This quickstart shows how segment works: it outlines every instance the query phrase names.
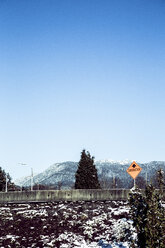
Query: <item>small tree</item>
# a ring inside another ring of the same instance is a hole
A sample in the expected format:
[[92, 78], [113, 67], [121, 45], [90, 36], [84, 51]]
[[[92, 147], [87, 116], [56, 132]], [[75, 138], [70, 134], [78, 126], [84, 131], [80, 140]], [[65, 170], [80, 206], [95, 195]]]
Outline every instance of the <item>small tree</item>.
[[75, 189], [98, 189], [100, 188], [100, 184], [98, 179], [97, 170], [94, 164], [94, 157], [91, 157], [90, 153], [83, 150], [81, 154], [81, 157], [79, 162], [77, 171], [75, 177]]
[[137, 247], [142, 248], [146, 247], [149, 248], [157, 247], [161, 248], [165, 247], [165, 235], [164, 237], [165, 229], [165, 213], [162, 204], [163, 191], [161, 186], [163, 182], [162, 179], [162, 173], [160, 170], [158, 173], [158, 178], [159, 190], [157, 190], [152, 186], [154, 185], [147, 185], [146, 189], [144, 194], [141, 193], [139, 189], [137, 189], [133, 192], [130, 195], [129, 204], [130, 202], [130, 212], [133, 222], [133, 224], [137, 231]]
[[0, 167], [0, 191], [3, 191], [5, 189], [6, 179], [6, 174], [4, 170]]
[[[131, 192], [129, 200], [130, 208], [130, 214], [133, 221], [133, 225], [136, 229], [137, 233], [137, 247], [141, 248], [145, 248], [146, 246], [146, 237], [145, 230], [147, 221], [146, 217], [147, 213], [147, 204], [144, 197], [141, 192], [140, 190], [136, 189], [136, 190]], [[132, 247], [134, 247], [133, 245]]]
[[147, 221], [146, 230], [145, 228], [146, 237], [146, 241], [147, 247], [151, 248], [153, 247], [157, 247], [161, 248], [165, 247], [165, 235], [164, 237], [165, 229], [164, 222], [165, 220], [164, 209], [161, 202], [162, 195], [161, 197], [160, 190], [158, 193], [152, 185], [149, 185], [146, 190], [146, 200], [148, 209], [146, 217]]
[[7, 184], [9, 190], [10, 188], [13, 189], [13, 185], [15, 185], [11, 182], [11, 178], [9, 174], [10, 173], [6, 173], [0, 166], [0, 191], [4, 191], [5, 189], [6, 183], [6, 178], [7, 180]]

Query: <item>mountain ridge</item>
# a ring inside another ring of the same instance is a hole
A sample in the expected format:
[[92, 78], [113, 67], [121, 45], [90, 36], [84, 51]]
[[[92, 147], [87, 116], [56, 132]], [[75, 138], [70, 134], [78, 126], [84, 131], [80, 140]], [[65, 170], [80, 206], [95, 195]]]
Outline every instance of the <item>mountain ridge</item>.
[[[50, 166], [42, 172], [34, 176], [34, 184], [41, 184], [46, 185], [50, 184], [55, 185], [61, 184], [63, 188], [69, 188], [73, 187], [75, 180], [75, 174], [77, 170], [78, 166], [78, 162], [68, 161], [57, 163]], [[129, 184], [131, 184], [133, 179], [128, 175], [126, 171], [133, 161], [131, 160], [112, 161], [106, 160], [101, 160], [99, 161], [95, 161], [95, 165], [97, 169], [98, 173], [99, 180], [106, 181], [114, 178], [118, 179], [118, 186], [125, 187], [129, 187]], [[165, 161], [152, 161], [147, 163], [141, 163], [137, 162], [142, 169], [142, 172], [138, 175], [149, 181], [150, 181], [155, 174], [157, 170], [161, 168], [165, 171]], [[31, 182], [28, 176], [24, 178], [15, 180], [15, 184], [22, 186], [29, 186]]]

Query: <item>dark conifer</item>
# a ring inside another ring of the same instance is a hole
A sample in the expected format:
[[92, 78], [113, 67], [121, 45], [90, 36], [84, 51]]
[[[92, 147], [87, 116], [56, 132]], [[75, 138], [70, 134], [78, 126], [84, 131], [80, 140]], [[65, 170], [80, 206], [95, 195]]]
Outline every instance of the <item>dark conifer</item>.
[[163, 193], [163, 189], [162, 188], [164, 184], [163, 179], [163, 175], [162, 171], [158, 171], [158, 178], [159, 190], [157, 190], [152, 186], [154, 185], [147, 185], [144, 195], [142, 195], [139, 189], [137, 189], [133, 192], [130, 195], [129, 204], [130, 202], [130, 213], [133, 221], [133, 225], [134, 225], [137, 231], [137, 246], [140, 248], [145, 248], [143, 247], [151, 248], [155, 247], [164, 248], [165, 246], [165, 235], [164, 237], [165, 229], [165, 215], [164, 208], [162, 204]]
[[11, 182], [11, 178], [9, 174], [10, 173], [6, 173], [0, 166], [0, 191], [4, 191], [5, 190], [6, 182], [6, 178], [7, 180], [8, 190], [12, 184]]
[[6, 174], [4, 170], [0, 167], [0, 191], [4, 190], [5, 188], [6, 178]]
[[94, 164], [94, 157], [91, 157], [90, 153], [83, 150], [81, 154], [81, 157], [79, 162], [77, 171], [75, 177], [75, 189], [100, 189], [100, 184], [98, 179], [97, 170]]

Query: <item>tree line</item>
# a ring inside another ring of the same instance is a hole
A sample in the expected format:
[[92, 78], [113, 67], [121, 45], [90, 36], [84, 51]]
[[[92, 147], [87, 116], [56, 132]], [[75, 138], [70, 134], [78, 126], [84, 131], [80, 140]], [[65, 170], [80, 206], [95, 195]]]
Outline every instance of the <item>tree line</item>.
[[7, 186], [7, 189], [13, 191], [11, 190], [16, 190], [16, 187], [12, 181], [12, 179], [10, 175], [8, 174], [10, 173], [6, 173], [5, 170], [0, 167], [0, 191], [5, 191]]
[[[75, 182], [74, 184], [69, 186], [70, 188], [75, 189], [103, 189], [128, 188], [132, 188], [133, 186], [133, 180], [129, 180], [125, 186], [125, 184], [119, 176], [115, 176], [109, 177], [108, 174], [108, 169], [104, 168], [102, 170], [101, 175], [98, 176], [97, 170], [94, 161], [94, 157], [90, 155], [89, 151], [84, 150], [83, 148], [80, 158], [75, 176]], [[9, 174], [10, 173], [6, 173], [0, 166], [0, 191], [5, 191], [6, 183], [6, 176], [7, 178], [7, 182], [8, 190], [30, 190], [30, 186], [22, 186], [22, 187], [14, 185], [15, 184], [11, 182], [11, 178]], [[62, 189], [65, 185], [61, 182], [59, 181], [58, 183], [54, 184], [41, 184], [37, 183], [33, 185], [33, 190], [39, 190], [58, 189], [58, 190]], [[140, 188], [145, 189], [147, 185], [145, 178], [139, 175], [136, 179], [136, 185]], [[156, 187], [158, 187], [158, 185], [156, 177], [152, 177], [152, 185]]]

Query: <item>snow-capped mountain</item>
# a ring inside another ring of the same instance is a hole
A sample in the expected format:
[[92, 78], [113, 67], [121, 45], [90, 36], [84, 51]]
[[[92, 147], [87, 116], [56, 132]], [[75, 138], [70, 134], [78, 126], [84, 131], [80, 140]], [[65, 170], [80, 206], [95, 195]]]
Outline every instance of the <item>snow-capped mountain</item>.
[[[46, 185], [51, 184], [56, 185], [61, 184], [63, 188], [69, 188], [73, 186], [74, 184], [75, 178], [75, 174], [77, 170], [78, 164], [77, 162], [67, 161], [68, 162], [56, 163], [54, 164], [44, 171], [34, 176], [34, 184], [39, 184]], [[95, 163], [98, 173], [99, 179], [102, 180], [112, 179], [116, 178], [120, 182], [118, 186], [119, 187], [126, 187], [127, 189], [129, 182], [131, 185], [132, 181], [132, 178], [128, 175], [126, 171], [129, 166], [131, 165], [132, 161], [128, 160], [121, 161], [107, 160], [103, 160], [101, 161], [96, 161]], [[165, 171], [165, 162], [163, 161], [151, 161], [153, 162], [146, 163], [142, 163], [138, 162], [139, 165], [142, 169], [141, 173], [138, 175], [144, 178], [145, 181], [147, 177], [148, 182], [154, 176], [157, 170], [161, 168]], [[31, 182], [29, 177], [19, 179], [15, 181], [15, 184], [22, 186], [26, 186], [30, 185]]]
[[[77, 162], [73, 162], [67, 161], [68, 162], [56, 163], [52, 165], [47, 169], [41, 173], [38, 174], [34, 176], [33, 180], [34, 184], [43, 184], [41, 185], [53, 184], [57, 185], [58, 183], [62, 183], [63, 187], [67, 187], [72, 186], [73, 182], [74, 182], [74, 178], [77, 167]], [[15, 184], [22, 186], [26, 186], [30, 185], [31, 181], [32, 180], [28, 177], [24, 177], [26, 178], [18, 179], [15, 182]]]
[[100, 160], [96, 162], [97, 164], [108, 163], [113, 163], [111, 164], [116, 163], [114, 164], [118, 163], [116, 164], [122, 164], [120, 165], [125, 164], [130, 164], [134, 161], [132, 160], [127, 160], [129, 159], [122, 160], [118, 160], [118, 161], [110, 159], [105, 159], [107, 160]]

